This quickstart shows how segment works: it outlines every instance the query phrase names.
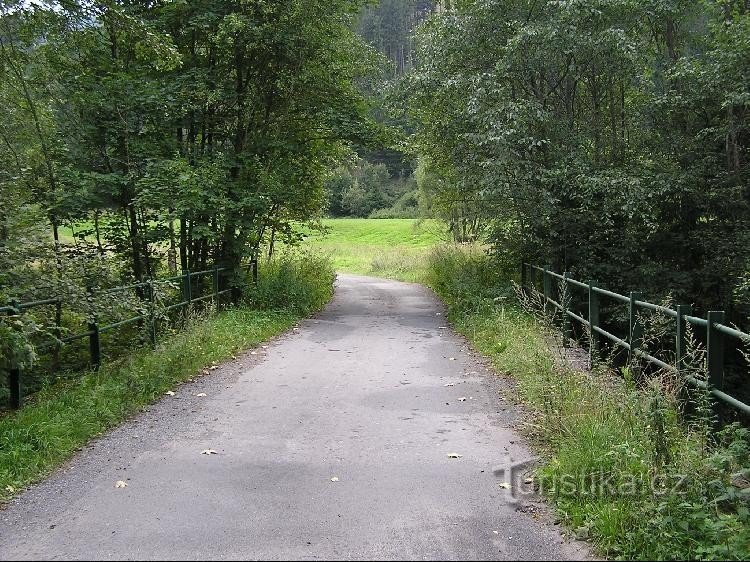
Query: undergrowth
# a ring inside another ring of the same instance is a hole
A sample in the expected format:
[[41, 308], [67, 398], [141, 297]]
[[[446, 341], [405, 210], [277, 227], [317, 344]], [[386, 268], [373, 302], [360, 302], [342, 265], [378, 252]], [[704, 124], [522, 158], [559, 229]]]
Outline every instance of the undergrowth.
[[445, 248], [434, 251], [430, 260], [429, 283], [449, 306], [451, 322], [484, 354], [491, 358], [498, 371], [516, 380], [518, 391], [530, 410], [530, 435], [545, 452], [545, 459], [535, 474], [535, 486], [556, 506], [561, 518], [580, 538], [590, 539], [604, 556], [626, 559], [745, 559], [750, 558], [750, 431], [736, 424], [715, 433], [706, 395], [693, 393], [694, 412], [689, 419], [680, 414], [687, 390], [680, 382], [659, 373], [638, 384], [628, 377], [617, 378], [606, 364], [589, 373], [576, 372], [557, 356], [552, 342], [558, 337], [542, 314], [536, 317], [517, 305], [510, 271], [478, 251]]

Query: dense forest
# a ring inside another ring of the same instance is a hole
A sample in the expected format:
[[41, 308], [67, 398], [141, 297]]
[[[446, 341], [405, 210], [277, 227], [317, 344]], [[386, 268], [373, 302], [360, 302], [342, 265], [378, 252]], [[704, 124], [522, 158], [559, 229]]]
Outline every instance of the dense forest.
[[653, 298], [671, 296], [676, 302], [695, 303], [701, 311], [714, 308], [732, 310], [735, 322], [747, 317], [750, 246], [750, 6], [747, 0], [706, 0], [683, 2], [664, 0], [584, 0], [552, 2], [529, 0], [464, 0], [430, 20], [418, 30], [416, 69], [406, 76], [400, 95], [417, 129], [414, 138], [423, 187], [433, 194], [438, 212], [469, 238], [487, 235], [500, 256], [515, 267], [522, 259], [571, 273], [576, 279], [594, 279], [616, 290], [644, 290]]

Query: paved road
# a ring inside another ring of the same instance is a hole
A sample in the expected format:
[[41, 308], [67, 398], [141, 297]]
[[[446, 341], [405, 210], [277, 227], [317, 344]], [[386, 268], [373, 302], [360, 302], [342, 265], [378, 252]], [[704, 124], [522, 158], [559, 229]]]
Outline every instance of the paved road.
[[[564, 542], [556, 529], [527, 502], [515, 504], [492, 469], [505, 463], [507, 454], [522, 460], [530, 455], [512, 428], [516, 413], [499, 395], [503, 383], [485, 370], [459, 337], [447, 329], [438, 299], [421, 286], [355, 276], [339, 276], [336, 299], [321, 315], [300, 324], [298, 329], [186, 386], [83, 450], [64, 468], [0, 512], [0, 559], [486, 559], [571, 559], [585, 556], [580, 546]], [[114, 488], [117, 480], [127, 481], [127, 488]], [[206, 448], [219, 454], [201, 455]]]

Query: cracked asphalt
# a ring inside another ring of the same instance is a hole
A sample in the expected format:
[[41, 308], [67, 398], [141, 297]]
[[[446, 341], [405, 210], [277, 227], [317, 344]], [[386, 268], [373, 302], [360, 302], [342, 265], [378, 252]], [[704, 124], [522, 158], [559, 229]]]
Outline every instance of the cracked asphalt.
[[[21, 495], [0, 512], [0, 559], [262, 559], [569, 560], [589, 557], [584, 546], [564, 539], [542, 503], [530, 496], [516, 502], [497, 468], [533, 457], [515, 427], [520, 420], [518, 408], [504, 398], [510, 384], [490, 372], [464, 341], [447, 326], [442, 305], [432, 292], [418, 285], [340, 274], [335, 298], [322, 313], [301, 323], [298, 328], [189, 383], [83, 449], [51, 477]], [[115, 488], [117, 480], [127, 482], [126, 488]], [[216, 455], [200, 454], [211, 448]]]

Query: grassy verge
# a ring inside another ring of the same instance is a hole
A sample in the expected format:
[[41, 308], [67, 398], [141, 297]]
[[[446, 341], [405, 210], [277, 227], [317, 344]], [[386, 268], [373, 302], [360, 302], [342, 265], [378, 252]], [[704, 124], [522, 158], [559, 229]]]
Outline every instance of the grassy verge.
[[307, 246], [322, 252], [330, 258], [336, 270], [342, 272], [390, 278], [413, 282], [422, 280], [427, 268], [427, 257], [434, 246], [445, 240], [443, 224], [433, 220], [390, 219], [329, 219], [324, 221], [328, 233], [311, 235], [306, 242]]
[[747, 559], [750, 555], [750, 432], [734, 425], [716, 435], [707, 419], [698, 416], [687, 423], [678, 415], [678, 382], [656, 377], [648, 385], [636, 387], [613, 377], [608, 371], [597, 374], [576, 372], [557, 361], [548, 344], [551, 335], [537, 319], [513, 306], [500, 307], [494, 297], [511, 295], [509, 276], [489, 263], [482, 254], [442, 249], [431, 257], [429, 282], [448, 304], [451, 321], [482, 353], [491, 358], [498, 371], [512, 377], [531, 414], [527, 427], [546, 457], [536, 476], [536, 487], [553, 502], [563, 520], [579, 537], [590, 539], [604, 556], [628, 559]]
[[[137, 352], [120, 361], [103, 365], [99, 372], [89, 372], [69, 381], [53, 384], [35, 395], [28, 405], [18, 412], [0, 417], [0, 502], [7, 500], [24, 488], [47, 475], [90, 439], [113, 427], [146, 405], [156, 400], [175, 385], [193, 377], [208, 365], [227, 359], [239, 351], [256, 345], [287, 330], [302, 317], [322, 307], [332, 296], [333, 271], [329, 263], [311, 257], [289, 256], [283, 261], [268, 265], [263, 271], [259, 288], [248, 297], [256, 311], [245, 307], [230, 309], [212, 317], [193, 321], [187, 329], [168, 338], [154, 350]], [[284, 295], [283, 303], [263, 297], [275, 290]]]

